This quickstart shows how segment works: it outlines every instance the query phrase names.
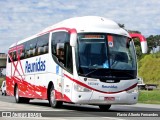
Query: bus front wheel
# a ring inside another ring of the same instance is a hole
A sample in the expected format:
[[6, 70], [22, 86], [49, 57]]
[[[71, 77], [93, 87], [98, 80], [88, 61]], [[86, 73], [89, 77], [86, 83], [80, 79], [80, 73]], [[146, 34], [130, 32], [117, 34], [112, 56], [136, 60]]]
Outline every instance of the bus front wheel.
[[100, 110], [103, 111], [108, 111], [110, 109], [111, 105], [99, 105]]
[[53, 85], [50, 90], [50, 96], [49, 100], [50, 106], [54, 108], [58, 108], [62, 106], [63, 102], [61, 101], [57, 101], [55, 97], [55, 91]]

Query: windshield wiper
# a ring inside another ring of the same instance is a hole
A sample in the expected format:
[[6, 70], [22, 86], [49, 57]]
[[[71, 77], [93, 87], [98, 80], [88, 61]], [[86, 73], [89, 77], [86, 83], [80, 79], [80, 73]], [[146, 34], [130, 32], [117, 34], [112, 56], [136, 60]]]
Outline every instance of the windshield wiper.
[[101, 69], [102, 68], [95, 68], [95, 69], [83, 75], [86, 77], [91, 74]]

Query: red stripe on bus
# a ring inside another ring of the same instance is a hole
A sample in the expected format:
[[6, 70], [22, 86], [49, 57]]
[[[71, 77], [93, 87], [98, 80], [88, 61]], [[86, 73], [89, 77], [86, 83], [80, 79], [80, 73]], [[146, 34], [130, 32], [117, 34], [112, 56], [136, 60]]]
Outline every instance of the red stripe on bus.
[[106, 92], [99, 90], [98, 90], [87, 85], [79, 81], [72, 78], [65, 74], [63, 75], [65, 76], [69, 79], [78, 84], [91, 90], [102, 93], [109, 94], [114, 94], [122, 92], [127, 91], [136, 87], [137, 85], [137, 83], [132, 85], [129, 87], [123, 90], [115, 92]]
[[77, 33], [76, 29], [72, 28], [71, 30], [71, 28], [61, 27], [59, 28], [52, 29], [42, 33], [38, 34], [38, 36], [39, 36], [52, 32], [58, 30], [56, 31], [60, 30], [63, 30], [68, 31], [71, 35], [73, 33]]

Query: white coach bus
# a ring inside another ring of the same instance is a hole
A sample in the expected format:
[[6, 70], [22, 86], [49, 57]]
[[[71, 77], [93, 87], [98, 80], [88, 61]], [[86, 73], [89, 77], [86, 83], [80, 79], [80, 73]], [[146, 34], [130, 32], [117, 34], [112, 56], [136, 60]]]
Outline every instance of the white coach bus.
[[[29, 102], [30, 99], [42, 99], [49, 100], [49, 104], [53, 107], [60, 107], [63, 102], [82, 104], [98, 105], [101, 110], [108, 110], [112, 104], [136, 104], [138, 99], [137, 74], [137, 65], [134, 44], [130, 34], [126, 31], [118, 26], [118, 24], [106, 18], [94, 16], [86, 16], [84, 17], [79, 17], [68, 19], [47, 28], [37, 34], [11, 45], [8, 52], [8, 56], [6, 73], [7, 95], [15, 96], [16, 103], [25, 102]], [[146, 52], [147, 48], [147, 44], [141, 35], [137, 35], [140, 39], [143, 52]], [[135, 37], [132, 33], [133, 38]]]

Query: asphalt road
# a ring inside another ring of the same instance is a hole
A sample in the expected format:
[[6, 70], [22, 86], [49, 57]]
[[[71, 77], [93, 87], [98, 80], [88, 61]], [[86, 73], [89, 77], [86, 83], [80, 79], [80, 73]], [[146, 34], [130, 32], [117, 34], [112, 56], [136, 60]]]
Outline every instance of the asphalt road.
[[[16, 117], [16, 119], [21, 119], [22, 115], [24, 120], [29, 118], [25, 118], [26, 116], [31, 115], [30, 117], [36, 116], [38, 117], [30, 118], [28, 119], [50, 119], [69, 120], [75, 119], [78, 120], [92, 120], [93, 118], [99, 120], [111, 120], [134, 119], [151, 119], [151, 117], [139, 117], [140, 114], [150, 114], [154, 113], [155, 119], [159, 119], [157, 118], [160, 117], [160, 105], [143, 104], [129, 105], [113, 105], [108, 112], [100, 112], [99, 108], [98, 106], [84, 105], [66, 104], [65, 102], [62, 107], [63, 108], [56, 109], [49, 107], [48, 102], [47, 100], [31, 100], [29, 104], [19, 104], [15, 103], [14, 97], [6, 96], [1, 96], [0, 94], [0, 106], [1, 116], [2, 116], [2, 112], [3, 112], [3, 116], [5, 116], [6, 112], [5, 114], [6, 111], [12, 114], [12, 117]], [[6, 117], [2, 117], [8, 120], [13, 118]], [[129, 118], [128, 114], [132, 114], [131, 115]], [[18, 117], [16, 116], [20, 115], [20, 117]], [[127, 117], [125, 116], [127, 113]], [[157, 114], [158, 116], [158, 117], [156, 116]], [[42, 117], [42, 118], [39, 117], [43, 116]], [[153, 120], [153, 116], [152, 119]]]

